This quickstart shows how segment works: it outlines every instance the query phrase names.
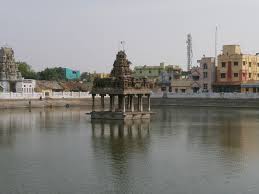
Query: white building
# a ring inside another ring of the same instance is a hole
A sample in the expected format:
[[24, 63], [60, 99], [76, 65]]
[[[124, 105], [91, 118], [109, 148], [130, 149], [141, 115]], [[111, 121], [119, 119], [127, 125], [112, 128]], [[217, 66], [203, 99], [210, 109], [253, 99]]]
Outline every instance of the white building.
[[16, 92], [19, 93], [25, 93], [30, 94], [34, 93], [36, 85], [36, 80], [30, 79], [23, 79], [22, 81], [17, 83], [16, 86]]

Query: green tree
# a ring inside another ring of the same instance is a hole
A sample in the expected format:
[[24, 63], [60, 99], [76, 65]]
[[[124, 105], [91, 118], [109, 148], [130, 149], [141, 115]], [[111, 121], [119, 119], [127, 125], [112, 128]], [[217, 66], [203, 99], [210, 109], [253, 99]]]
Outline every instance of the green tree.
[[91, 79], [91, 74], [88, 72], [83, 72], [80, 77], [81, 80], [89, 82]]
[[29, 65], [25, 62], [17, 62], [18, 66], [18, 69], [21, 73], [23, 78], [24, 77], [26, 79], [37, 79], [37, 73], [32, 69], [30, 65]]
[[47, 68], [40, 72], [38, 72], [38, 78], [41, 80], [50, 80], [55, 81], [53, 80], [58, 81], [64, 80], [66, 79], [64, 69], [61, 67], [56, 67], [52, 68]]

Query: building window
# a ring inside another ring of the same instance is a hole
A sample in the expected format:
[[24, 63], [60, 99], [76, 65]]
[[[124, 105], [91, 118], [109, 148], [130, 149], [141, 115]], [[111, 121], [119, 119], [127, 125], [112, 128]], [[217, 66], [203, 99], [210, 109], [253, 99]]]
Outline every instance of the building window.
[[234, 77], [238, 77], [239, 76], [238, 73], [234, 73]]
[[176, 87], [175, 92], [178, 93], [178, 89]]
[[234, 62], [234, 66], [238, 66], [238, 62]]
[[199, 80], [199, 76], [194, 76], [192, 77], [194, 81], [198, 81]]
[[258, 79], [259, 77], [259, 72], [257, 75]]
[[203, 65], [203, 69], [208, 69], [208, 65], [206, 63]]
[[243, 61], [243, 65], [245, 66], [246, 65], [246, 61]]
[[250, 61], [249, 63], [249, 67], [251, 67], [252, 63]]
[[257, 63], [257, 67], [259, 67], [259, 63]]
[[246, 88], [246, 92], [249, 92], [249, 88]]
[[226, 74], [225, 73], [221, 73], [221, 78], [226, 78]]
[[149, 74], [151, 74], [151, 70], [149, 70]]
[[140, 71], [140, 74], [142, 74], [142, 71]]
[[181, 89], [181, 92], [184, 93], [185, 93], [186, 89]]
[[253, 77], [252, 76], [251, 72], [250, 74], [249, 72], [249, 78]]
[[225, 68], [226, 67], [226, 63], [224, 62], [222, 62], [222, 68]]
[[207, 72], [203, 72], [203, 77], [205, 78], [209, 77], [208, 76]]
[[208, 88], [208, 84], [204, 84], [203, 87], [204, 90], [207, 90]]
[[169, 78], [169, 81], [173, 80], [172, 79], [171, 75]]

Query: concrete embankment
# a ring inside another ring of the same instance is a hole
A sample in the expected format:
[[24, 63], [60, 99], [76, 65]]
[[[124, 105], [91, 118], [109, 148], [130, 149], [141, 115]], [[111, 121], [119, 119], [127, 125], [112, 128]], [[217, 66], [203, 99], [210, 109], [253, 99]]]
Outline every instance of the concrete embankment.
[[216, 98], [218, 99], [204, 98], [157, 98], [153, 98], [151, 102], [152, 106], [179, 106], [198, 107], [222, 107], [251, 108], [259, 108], [259, 100], [257, 99], [224, 99]]
[[[24, 99], [18, 100], [9, 100], [3, 99], [5, 100], [0, 100], [0, 109], [4, 109], [21, 108], [30, 108], [28, 107], [35, 108], [54, 107], [67, 107], [88, 106], [90, 107], [92, 104], [92, 102], [90, 98], [86, 98], [84, 99], [53, 99], [33, 100], [28, 100]], [[96, 99], [96, 103], [99, 104], [100, 104], [100, 99]]]
[[[151, 98], [151, 104], [153, 107], [162, 106], [173, 106], [206, 107], [236, 107], [243, 108], [241, 107], [248, 108], [259, 108], [259, 99], [220, 99], [198, 98]], [[92, 103], [92, 98], [87, 98], [83, 99], [54, 99], [32, 100], [12, 100], [0, 99], [0, 109], [24, 108], [29, 108], [29, 107], [33, 108], [56, 107], [73, 107], [86, 106], [91, 107]], [[101, 103], [99, 97], [96, 100], [96, 107], [100, 106]], [[107, 109], [109, 105], [109, 98], [105, 99], [105, 105]], [[143, 100], [144, 104], [146, 104], [146, 99]]]

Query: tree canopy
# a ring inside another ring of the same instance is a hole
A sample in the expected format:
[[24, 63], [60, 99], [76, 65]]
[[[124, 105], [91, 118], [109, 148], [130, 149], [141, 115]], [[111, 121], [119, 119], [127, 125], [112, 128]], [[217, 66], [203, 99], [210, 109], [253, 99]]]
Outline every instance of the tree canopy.
[[30, 65], [29, 65], [25, 62], [17, 62], [18, 66], [18, 69], [21, 73], [23, 78], [24, 77], [26, 79], [37, 79], [37, 73], [33, 70], [32, 69]]
[[83, 72], [80, 77], [81, 80], [89, 82], [91, 81], [91, 74], [88, 72]]
[[[30, 65], [25, 62], [17, 62], [18, 66], [18, 69], [21, 73], [23, 78], [28, 79], [44, 80], [55, 81], [61, 81], [66, 80], [66, 76], [65, 73], [64, 68], [61, 67], [47, 68], [41, 71], [37, 72], [36, 72], [32, 69]], [[86, 77], [86, 75], [83, 75], [83, 77]]]
[[55, 80], [57, 81], [64, 80], [66, 79], [64, 69], [61, 67], [55, 67], [53, 68], [47, 68], [44, 70], [40, 72], [38, 72], [38, 79], [41, 80]]

